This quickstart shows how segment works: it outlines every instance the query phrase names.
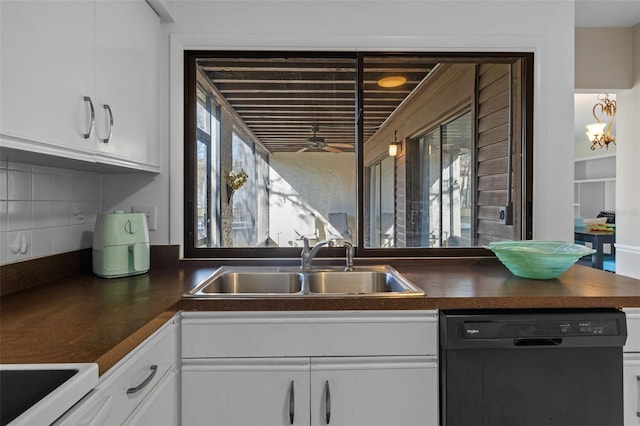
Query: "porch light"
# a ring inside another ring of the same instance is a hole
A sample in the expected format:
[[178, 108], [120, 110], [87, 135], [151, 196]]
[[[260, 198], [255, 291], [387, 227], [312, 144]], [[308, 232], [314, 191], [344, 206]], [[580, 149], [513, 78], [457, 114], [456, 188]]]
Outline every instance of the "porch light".
[[400, 151], [401, 146], [401, 142], [397, 142], [397, 131], [395, 131], [394, 136], [394, 141], [389, 144], [388, 150], [388, 154], [390, 157], [394, 157], [398, 155]]
[[398, 155], [398, 150], [399, 152], [398, 145], [400, 144], [393, 142], [389, 144], [389, 152], [388, 150], [389, 156], [394, 157]]
[[407, 78], [403, 76], [390, 76], [384, 77], [379, 79], [377, 83], [380, 87], [387, 88], [394, 88], [399, 87], [403, 85], [407, 82]]

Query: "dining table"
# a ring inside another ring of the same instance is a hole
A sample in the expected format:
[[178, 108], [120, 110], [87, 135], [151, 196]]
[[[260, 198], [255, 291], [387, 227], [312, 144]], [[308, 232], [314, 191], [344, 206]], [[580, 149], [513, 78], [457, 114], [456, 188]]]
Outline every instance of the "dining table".
[[604, 250], [605, 244], [610, 244], [611, 255], [615, 255], [615, 231], [599, 231], [591, 230], [587, 227], [575, 227], [574, 232], [574, 238], [576, 242], [580, 242], [591, 243], [592, 247], [596, 252], [592, 255], [591, 267], [603, 270]]

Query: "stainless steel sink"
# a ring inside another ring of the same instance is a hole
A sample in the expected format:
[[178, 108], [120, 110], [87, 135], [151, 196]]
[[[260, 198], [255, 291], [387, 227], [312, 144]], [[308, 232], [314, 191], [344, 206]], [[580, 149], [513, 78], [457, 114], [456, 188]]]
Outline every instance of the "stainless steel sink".
[[342, 268], [300, 269], [277, 267], [221, 267], [191, 290], [184, 294], [184, 297], [193, 298], [260, 297], [289, 297], [293, 296], [310, 297], [335, 296], [421, 296], [425, 293], [415, 286], [394, 269], [385, 265], [356, 267], [351, 271], [346, 271]]
[[312, 273], [308, 275], [309, 281], [309, 293], [330, 294], [354, 294], [391, 293], [404, 293], [415, 291], [410, 284], [400, 278], [396, 275], [389, 272], [369, 271], [351, 271], [347, 272], [324, 272]]
[[298, 273], [274, 272], [247, 272], [230, 271], [226, 273], [215, 274], [199, 286], [201, 287], [199, 291], [204, 294], [250, 294], [263, 293], [286, 294], [297, 293], [302, 290], [303, 279], [303, 275]]

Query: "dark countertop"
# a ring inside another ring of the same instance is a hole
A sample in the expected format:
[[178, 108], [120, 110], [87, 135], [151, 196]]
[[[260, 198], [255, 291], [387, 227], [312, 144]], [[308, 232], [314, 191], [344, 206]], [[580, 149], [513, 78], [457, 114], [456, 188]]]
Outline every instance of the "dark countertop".
[[101, 374], [114, 364], [180, 310], [248, 311], [253, 310], [289, 310], [440, 309], [602, 307], [640, 307], [640, 281], [576, 264], [557, 279], [544, 281], [516, 278], [494, 258], [460, 258], [402, 261], [376, 260], [376, 263], [390, 264], [427, 293], [424, 297], [286, 297], [262, 299], [237, 299], [225, 298], [213, 300], [182, 299], [181, 295], [215, 270], [216, 266], [211, 261], [185, 262], [177, 267], [155, 267], [147, 275], [107, 280], [85, 273], [2, 296], [0, 300], [0, 363], [9, 363], [98, 362]]

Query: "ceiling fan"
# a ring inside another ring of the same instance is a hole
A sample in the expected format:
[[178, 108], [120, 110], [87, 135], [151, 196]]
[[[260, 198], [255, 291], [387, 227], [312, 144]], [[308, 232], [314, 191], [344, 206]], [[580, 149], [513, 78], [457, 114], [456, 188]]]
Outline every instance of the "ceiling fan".
[[340, 153], [344, 152], [338, 148], [351, 148], [352, 145], [348, 144], [340, 143], [326, 143], [324, 137], [317, 136], [317, 132], [319, 131], [319, 126], [314, 123], [311, 128], [313, 135], [305, 139], [306, 147], [299, 150], [296, 152], [303, 152], [307, 151], [311, 149], [318, 149], [327, 151], [335, 153]]

